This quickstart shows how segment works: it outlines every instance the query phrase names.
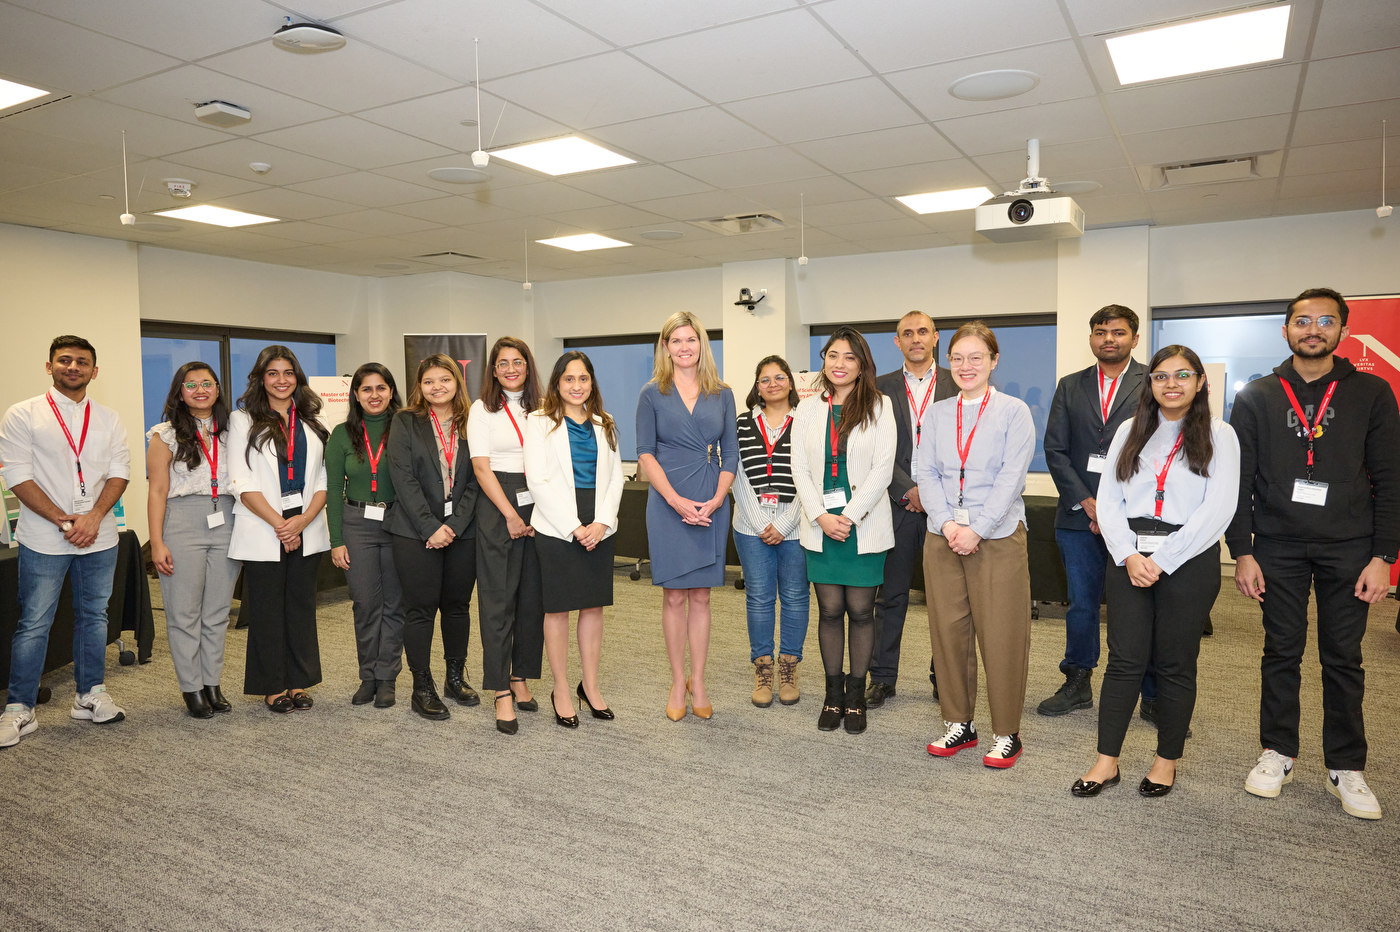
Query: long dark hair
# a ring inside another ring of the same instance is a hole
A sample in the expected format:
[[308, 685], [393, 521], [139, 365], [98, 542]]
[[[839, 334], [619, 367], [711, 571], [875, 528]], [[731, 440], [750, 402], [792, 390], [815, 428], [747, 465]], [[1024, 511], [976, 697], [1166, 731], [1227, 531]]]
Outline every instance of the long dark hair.
[[183, 365], [175, 372], [164, 405], [162, 418], [174, 427], [177, 446], [175, 459], [191, 470], [198, 468], [203, 456], [198, 435], [198, 423], [191, 413], [182, 393], [183, 384], [194, 371], [207, 371], [218, 390], [218, 395], [212, 407], [213, 433], [216, 438], [227, 431], [229, 411], [215, 367], [201, 361], [192, 361]]
[[430, 355], [419, 362], [409, 394], [407, 409], [418, 417], [426, 419], [430, 414], [431, 404], [422, 392], [422, 380], [426, 373], [433, 368], [442, 368], [453, 377], [457, 389], [451, 403], [453, 411], [452, 421], [454, 433], [460, 438], [465, 438], [470, 401], [467, 394], [461, 369], [456, 360], [446, 354], [439, 353]]
[[1204, 477], [1209, 477], [1208, 466], [1213, 454], [1208, 389], [1205, 371], [1197, 353], [1183, 345], [1174, 344], [1159, 349], [1150, 362], [1129, 433], [1116, 465], [1116, 472], [1120, 482], [1125, 482], [1138, 471], [1140, 455], [1146, 443], [1157, 429], [1160, 406], [1151, 388], [1151, 373], [1166, 360], [1178, 356], [1186, 360], [1198, 377], [1198, 390], [1180, 428], [1184, 439], [1182, 447], [1191, 472]]
[[523, 340], [509, 336], [503, 336], [494, 343], [490, 351], [487, 364], [484, 369], [479, 397], [486, 412], [495, 413], [501, 410], [502, 404], [501, 397], [505, 390], [496, 377], [495, 368], [502, 349], [511, 348], [519, 352], [526, 362], [527, 376], [523, 389], [521, 404], [527, 415], [538, 408], [542, 399], [542, 395], [534, 358], [528, 344]]
[[556, 430], [564, 418], [564, 405], [559, 388], [559, 383], [569, 363], [575, 360], [582, 362], [590, 378], [591, 388], [589, 397], [585, 403], [585, 410], [588, 415], [600, 419], [610, 446], [614, 450], [618, 449], [617, 429], [615, 421], [604, 409], [600, 391], [591, 361], [585, 353], [575, 350], [561, 355], [556, 362], [546, 387], [540, 411], [541, 415], [550, 419]]
[[756, 366], [754, 380], [745, 402], [746, 408], [751, 409], [756, 405], [767, 407], [758, 389], [758, 381], [764, 368], [774, 364], [778, 365], [787, 376], [789, 387], [788, 403], [793, 408], [797, 407], [800, 399], [793, 374], [788, 364], [783, 357], [776, 355], [770, 355], [761, 360]]
[[275, 359], [286, 359], [293, 368], [297, 383], [291, 399], [299, 421], [315, 432], [324, 445], [328, 435], [326, 428], [320, 423], [318, 416], [323, 406], [322, 400], [309, 386], [304, 370], [290, 348], [276, 344], [263, 347], [250, 371], [245, 391], [238, 403], [252, 421], [245, 458], [248, 464], [252, 449], [260, 449], [284, 429], [282, 417], [273, 410], [264, 386], [264, 373]]
[[839, 434], [845, 438], [856, 427], [869, 423], [873, 424], [878, 416], [881, 395], [875, 384], [875, 369], [871, 351], [864, 337], [854, 327], [842, 326], [836, 329], [822, 348], [820, 354], [822, 361], [820, 380], [824, 395], [829, 397], [834, 394], [836, 388], [828, 379], [825, 372], [825, 356], [835, 342], [844, 340], [859, 360], [860, 370], [856, 383], [843, 405], [839, 426]]
[[350, 388], [349, 411], [345, 423], [349, 441], [359, 460], [363, 462], [366, 454], [363, 425], [364, 421], [364, 410], [357, 396], [357, 392], [366, 377], [371, 374], [379, 375], [391, 390], [391, 397], [385, 411], [388, 418], [385, 427], [384, 438], [387, 446], [387, 437], [393, 421], [392, 415], [402, 407], [401, 398], [392, 374], [385, 366], [376, 362], [370, 362], [360, 366], [353, 375]]

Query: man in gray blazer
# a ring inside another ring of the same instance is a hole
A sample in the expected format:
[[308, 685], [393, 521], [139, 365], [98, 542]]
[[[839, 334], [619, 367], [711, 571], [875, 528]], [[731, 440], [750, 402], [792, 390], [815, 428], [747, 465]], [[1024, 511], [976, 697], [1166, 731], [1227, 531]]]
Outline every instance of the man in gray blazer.
[[894, 339], [905, 359], [902, 369], [877, 377], [876, 387], [891, 399], [896, 412], [897, 444], [893, 476], [888, 492], [891, 499], [895, 547], [886, 553], [884, 579], [875, 605], [876, 639], [871, 665], [871, 680], [866, 692], [867, 707], [878, 707], [895, 694], [901, 643], [913, 570], [922, 560], [922, 547], [926, 531], [926, 518], [913, 476], [920, 442], [919, 422], [929, 406], [958, 392], [948, 369], [936, 366], [939, 335], [934, 321], [924, 312], [911, 311], [898, 322]]
[[1061, 715], [1094, 705], [1090, 678], [1100, 656], [1099, 609], [1103, 594], [1108, 553], [1098, 527], [1095, 498], [1101, 474], [1112, 467], [1104, 457], [1120, 425], [1132, 417], [1145, 382], [1145, 366], [1130, 357], [1139, 340], [1139, 319], [1133, 311], [1121, 305], [1108, 305], [1090, 317], [1090, 347], [1097, 364], [1059, 379], [1047, 422], [1044, 441], [1045, 460], [1059, 494], [1055, 528], [1056, 541], [1065, 567], [1070, 601], [1066, 616], [1067, 650], [1059, 668], [1067, 679], [1057, 692], [1038, 706], [1041, 715]]

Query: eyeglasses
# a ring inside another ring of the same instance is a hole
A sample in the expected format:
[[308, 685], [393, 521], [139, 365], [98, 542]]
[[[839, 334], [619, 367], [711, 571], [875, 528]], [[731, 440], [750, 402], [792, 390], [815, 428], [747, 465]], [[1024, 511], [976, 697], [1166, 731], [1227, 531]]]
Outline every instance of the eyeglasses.
[[952, 367], [960, 367], [965, 363], [975, 368], [980, 367], [990, 358], [989, 354], [975, 353], [964, 356], [960, 354], [956, 355], [951, 355], [947, 358]]
[[1178, 370], [1180, 371], [1170, 373], [1166, 372], [1153, 372], [1150, 376], [1153, 382], [1160, 385], [1165, 384], [1171, 379], [1179, 383], [1184, 383], [1189, 381], [1196, 377], [1197, 373], [1190, 370]]
[[765, 387], [772, 385], [787, 385], [789, 381], [788, 377], [784, 374], [779, 374], [774, 376], [759, 378], [758, 384]]
[[524, 369], [527, 365], [526, 360], [503, 360], [496, 362], [496, 369], [500, 371], [505, 371], [517, 368]]
[[[1319, 330], [1328, 330], [1335, 326], [1338, 322], [1338, 318], [1330, 315], [1324, 315], [1316, 318], [1316, 324]], [[1314, 319], [1304, 316], [1297, 316], [1292, 319], [1290, 326], [1305, 330], [1314, 323]]]
[[215, 387], [215, 383], [209, 380], [205, 380], [200, 382], [191, 381], [183, 383], [184, 389], [191, 391], [202, 389], [207, 391]]

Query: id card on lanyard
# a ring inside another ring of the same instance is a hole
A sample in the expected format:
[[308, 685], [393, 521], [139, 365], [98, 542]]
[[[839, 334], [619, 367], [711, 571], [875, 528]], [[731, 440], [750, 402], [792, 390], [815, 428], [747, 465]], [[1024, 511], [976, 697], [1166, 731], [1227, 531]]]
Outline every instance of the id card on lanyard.
[[87, 495], [81, 460], [81, 456], [84, 449], [90, 423], [91, 409], [91, 402], [86, 399], [83, 423], [79, 441], [75, 444], [71, 433], [51, 395], [46, 393], [45, 397], [57, 419], [69, 446], [75, 457], [79, 487], [79, 495], [73, 499], [73, 514], [86, 514], [92, 510], [93, 502]]
[[210, 467], [211, 479], [211, 493], [212, 513], [206, 517], [207, 526], [211, 529], [225, 525], [225, 517], [218, 505], [219, 493], [219, 481], [218, 464], [219, 460], [218, 425], [211, 422], [209, 434], [212, 442], [212, 450], [206, 445], [204, 435], [196, 431], [203, 454]]
[[936, 383], [936, 369], [932, 369], [929, 375], [930, 380], [921, 404], [916, 405], [914, 397], [906, 378], [905, 383], [906, 391], [915, 423], [915, 448], [919, 447], [921, 443], [921, 431], [922, 419], [929, 403]]
[[[1123, 373], [1109, 381], [1105, 389], [1103, 370], [1099, 367], [1098, 371], [1099, 391], [1099, 399], [1102, 422], [1106, 427], [1118, 383], [1123, 378]], [[1101, 446], [1098, 453], [1089, 455], [1086, 468], [1089, 473], [1103, 473], [1106, 465], [1106, 456]], [[1104, 442], [1101, 435], [1100, 443]]]
[[[838, 476], [837, 458], [839, 450], [839, 438], [834, 411], [834, 404], [832, 396], [828, 394], [828, 403], [829, 413], [828, 422], [830, 434], [831, 460], [831, 477], [835, 480]], [[829, 510], [834, 508], [843, 507], [847, 504], [847, 497], [845, 488], [833, 488], [823, 490], [823, 507]]]
[[[773, 459], [776, 446], [793, 420], [793, 416], [788, 413], [776, 437], [770, 444], [768, 427], [761, 413], [756, 416], [758, 431], [765, 448], [766, 458], [766, 476], [771, 479], [773, 472]], [[770, 518], [775, 516], [780, 505], [779, 494], [768, 486], [759, 490], [759, 505]]]
[[[1178, 452], [1182, 447], [1184, 439], [1184, 431], [1178, 435], [1160, 472], [1156, 473], [1156, 488], [1154, 506], [1154, 518], [1161, 519], [1165, 496], [1165, 485], [1168, 474]], [[1137, 550], [1141, 553], [1152, 553], [1163, 546], [1169, 535], [1137, 533]]]
[[[294, 403], [289, 407], [288, 418], [288, 426], [284, 429], [287, 440], [287, 479], [289, 484], [295, 481], [294, 470], [294, 460], [296, 429], [296, 407]], [[293, 509], [301, 508], [305, 505], [302, 492], [298, 491], [292, 491], [281, 497], [281, 507], [283, 512]]]
[[[502, 392], [501, 399], [501, 405], [507, 414], [514, 429], [523, 452], [523, 433], [510, 408], [509, 398]], [[516, 503], [519, 508], [533, 504], [533, 498], [528, 488], [519, 490], [516, 494]]]
[[362, 422], [362, 428], [365, 444], [365, 448], [371, 471], [371, 502], [364, 507], [364, 517], [369, 520], [383, 521], [385, 513], [385, 506], [379, 502], [377, 492], [377, 477], [378, 467], [387, 438], [387, 428], [376, 450], [371, 450], [367, 428]]
[[[452, 516], [453, 512], [453, 503], [451, 499], [451, 495], [454, 484], [455, 455], [457, 447], [457, 436], [455, 428], [446, 435], [442, 430], [440, 422], [435, 412], [429, 410], [444, 455], [447, 463], [447, 473], [444, 494], [444, 517]], [[448, 436], [451, 436], [451, 444], [448, 443]]]
[[963, 526], [970, 526], [970, 509], [964, 507], [965, 467], [976, 430], [992, 395], [993, 389], [989, 384], [979, 407], [977, 418], [968, 434], [965, 445], [962, 438], [963, 428], [963, 399], [959, 398], [957, 403], [955, 447], [960, 460], [959, 479], [959, 493], [957, 507], [953, 508], [954, 522]]
[[1300, 424], [1304, 431], [1307, 447], [1307, 480], [1295, 479], [1292, 501], [1307, 504], [1322, 506], [1326, 504], [1328, 483], [1312, 481], [1314, 464], [1314, 440], [1322, 435], [1324, 419], [1337, 384], [1336, 380], [1330, 384], [1315, 412], [1315, 420], [1310, 423], [1295, 393], [1287, 380], [1280, 376], [1280, 381]]

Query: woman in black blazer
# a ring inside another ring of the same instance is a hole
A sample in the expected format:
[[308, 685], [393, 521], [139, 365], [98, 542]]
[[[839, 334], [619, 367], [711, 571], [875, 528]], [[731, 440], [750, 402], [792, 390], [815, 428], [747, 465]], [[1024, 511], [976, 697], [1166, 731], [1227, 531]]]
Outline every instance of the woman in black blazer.
[[386, 514], [385, 530], [393, 536], [394, 563], [402, 586], [404, 606], [404, 653], [413, 679], [412, 708], [428, 719], [443, 720], [451, 715], [437, 693], [429, 665], [434, 616], [441, 610], [442, 639], [446, 661], [445, 692], [468, 707], [481, 701], [463, 675], [470, 631], [470, 602], [476, 578], [475, 509], [478, 492], [466, 440], [468, 401], [458, 363], [442, 353], [420, 361], [407, 407], [396, 415], [389, 442], [390, 467], [396, 494], [396, 506]]

